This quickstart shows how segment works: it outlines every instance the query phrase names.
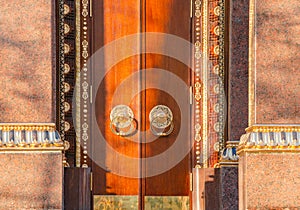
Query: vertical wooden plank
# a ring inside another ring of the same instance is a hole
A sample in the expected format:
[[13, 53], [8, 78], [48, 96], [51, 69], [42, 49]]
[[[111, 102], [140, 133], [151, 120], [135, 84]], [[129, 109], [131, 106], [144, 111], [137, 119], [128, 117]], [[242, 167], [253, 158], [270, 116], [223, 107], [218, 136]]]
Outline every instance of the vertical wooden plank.
[[[116, 136], [111, 130], [110, 125], [110, 111], [117, 105], [127, 105], [132, 109], [135, 119], [140, 123], [140, 99], [138, 94], [139, 84], [139, 80], [132, 77], [138, 74], [140, 66], [140, 59], [139, 55], [126, 55], [129, 49], [135, 48], [139, 45], [139, 41], [138, 37], [132, 38], [132, 35], [139, 33], [140, 29], [140, 0], [119, 1], [99, 0], [94, 2], [93, 23], [93, 53], [103, 49], [103, 62], [94, 66], [92, 70], [93, 75], [106, 72], [102, 81], [93, 81], [94, 84], [100, 84], [94, 87], [96, 98], [95, 104], [93, 104], [95, 111], [92, 115], [96, 118], [97, 125], [95, 125], [93, 133], [93, 172], [95, 177], [94, 184], [94, 194], [101, 195], [138, 195], [139, 191], [138, 166], [138, 160], [133, 164], [132, 168], [127, 164], [122, 163], [123, 159], [122, 155], [132, 158], [139, 158], [139, 145], [138, 141], [134, 141], [129, 137]], [[96, 130], [100, 131], [106, 144], [103, 146], [99, 145], [100, 137]], [[124, 39], [112, 48], [108, 49], [107, 46], [117, 42], [121, 39]], [[127, 176], [126, 173], [132, 171], [134, 177]], [[121, 59], [113, 64], [115, 58]], [[134, 136], [135, 140], [139, 134], [138, 132]], [[100, 167], [97, 160], [103, 163]], [[112, 67], [106, 67], [111, 63]]]
[[90, 184], [91, 168], [65, 168], [64, 177], [64, 209], [67, 210], [71, 210], [76, 209], [80, 210], [91, 209], [91, 191]]
[[[146, 158], [145, 165], [146, 184], [145, 195], [156, 196], [189, 195], [189, 183], [190, 161], [190, 155], [188, 154], [181, 157], [180, 161], [169, 169], [158, 175], [152, 176], [151, 172], [154, 168], [158, 168], [167, 163], [172, 164], [173, 157], [166, 157], [154, 163], [147, 160], [164, 153], [172, 147], [178, 140], [179, 131], [185, 127], [189, 130], [189, 112], [185, 113], [182, 112], [183, 108], [189, 107], [189, 80], [190, 70], [187, 65], [171, 57], [168, 51], [177, 50], [185, 50], [183, 49], [176, 49], [176, 42], [173, 47], [166, 43], [170, 36], [175, 36], [180, 39], [190, 40], [190, 1], [174, 0], [152, 0], [146, 2], [146, 24], [145, 28], [147, 33], [155, 33], [159, 34], [163, 33], [165, 37], [162, 40], [162, 35], [157, 35], [157, 40], [153, 39], [148, 34], [148, 40], [146, 35], [146, 52], [154, 45], [162, 52], [166, 52], [165, 55], [151, 54], [146, 54], [145, 64], [146, 68], [146, 98], [145, 105], [146, 130], [148, 130], [146, 141], [144, 145], [146, 153], [142, 156]], [[149, 115], [152, 108], [157, 105], [164, 105], [169, 107], [173, 113], [174, 129], [172, 133], [168, 136], [162, 137], [155, 137], [150, 131]], [[173, 86], [174, 92], [179, 86], [177, 79], [186, 84], [186, 95], [180, 96], [185, 107], [181, 107], [175, 96], [185, 91], [182, 90], [167, 94], [166, 90]], [[187, 145], [190, 144], [187, 130], [187, 136], [183, 137]], [[151, 68], [156, 68], [158, 73], [151, 73]], [[189, 55], [191, 51], [187, 51], [186, 54]], [[180, 123], [185, 121], [186, 125]], [[180, 155], [180, 151], [175, 155]], [[177, 78], [175, 82], [174, 78]]]

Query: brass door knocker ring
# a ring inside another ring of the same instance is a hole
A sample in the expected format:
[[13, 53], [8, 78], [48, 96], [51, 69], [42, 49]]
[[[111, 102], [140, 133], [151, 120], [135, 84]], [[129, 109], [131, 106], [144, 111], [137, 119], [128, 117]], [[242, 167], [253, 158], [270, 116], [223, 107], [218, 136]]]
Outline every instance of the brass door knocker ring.
[[132, 134], [136, 131], [137, 127], [137, 123], [135, 119], [134, 120], [134, 116], [133, 112], [129, 106], [125, 105], [117, 105], [111, 110], [110, 117], [110, 128], [112, 132], [116, 135], [121, 136], [128, 136]]
[[[172, 110], [171, 112], [170, 108], [164, 105], [158, 105], [154, 107], [153, 107], [149, 114], [150, 126], [151, 131], [154, 135], [159, 136], [167, 136], [171, 134], [174, 128], [173, 117]], [[165, 130], [166, 128], [170, 128], [166, 131]]]

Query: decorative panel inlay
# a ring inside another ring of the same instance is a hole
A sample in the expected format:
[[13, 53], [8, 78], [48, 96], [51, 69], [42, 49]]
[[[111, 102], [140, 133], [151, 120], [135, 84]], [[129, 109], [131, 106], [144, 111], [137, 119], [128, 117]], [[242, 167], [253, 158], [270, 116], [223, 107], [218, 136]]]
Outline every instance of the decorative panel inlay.
[[145, 196], [145, 210], [152, 210], [163, 209], [182, 210], [189, 210], [190, 202], [190, 200], [188, 196]]
[[98, 196], [94, 196], [94, 210], [103, 210], [101, 209], [110, 210], [120, 209], [129, 210], [138, 210], [138, 196], [118, 196], [96, 195]]
[[300, 151], [300, 125], [256, 125], [246, 129], [247, 133], [242, 136], [240, 142], [238, 149], [238, 153], [245, 151], [257, 152], [262, 151], [270, 152], [279, 151]]
[[75, 129], [74, 118], [76, 117], [77, 111], [76, 107], [72, 107], [75, 105], [74, 101], [74, 94], [76, 94], [75, 90], [76, 64], [76, 51], [77, 47], [75, 43], [76, 43], [76, 37], [75, 14], [76, 11], [75, 6], [75, 2], [72, 0], [64, 0], [65, 4], [64, 5], [65, 10], [64, 17], [64, 30], [65, 50], [64, 77], [65, 75], [64, 90], [65, 95], [64, 110], [65, 120], [64, 124], [65, 128], [65, 138], [70, 144], [70, 149], [66, 153], [66, 157], [68, 162], [71, 166], [75, 166], [76, 140], [76, 134]]
[[195, 167], [212, 167], [218, 162], [219, 153], [224, 147], [225, 143], [224, 142], [225, 112], [225, 103], [226, 105], [224, 86], [224, 24], [225, 6], [223, 0], [202, 0], [204, 1], [196, 0], [194, 2], [194, 57], [194, 67], [195, 71], [194, 78], [194, 98], [195, 102], [194, 117], [195, 165]]
[[81, 58], [82, 64], [81, 69], [82, 67], [81, 74], [81, 114], [82, 112], [81, 121], [82, 119], [81, 126], [81, 138], [82, 140], [81, 145], [83, 146], [82, 155], [82, 167], [87, 168], [88, 166], [88, 150], [89, 130], [90, 128], [89, 123], [89, 119], [88, 112], [89, 114], [90, 92], [90, 84], [88, 74], [88, 58], [89, 54], [88, 52], [89, 48], [88, 37], [88, 31], [89, 5], [89, 1], [87, 0], [82, 0], [81, 3], [81, 29], [80, 27], [81, 35]]

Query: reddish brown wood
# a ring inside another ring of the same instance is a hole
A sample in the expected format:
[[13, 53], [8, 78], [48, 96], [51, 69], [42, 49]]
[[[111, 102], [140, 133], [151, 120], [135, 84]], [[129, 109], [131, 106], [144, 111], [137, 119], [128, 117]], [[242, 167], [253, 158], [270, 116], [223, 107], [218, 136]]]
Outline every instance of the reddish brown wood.
[[[148, 88], [152, 80], [157, 84], [173, 83], [171, 78], [161, 78], [157, 76], [145, 73], [141, 70], [149, 68], [160, 68], [178, 76], [189, 86], [190, 70], [185, 64], [167, 56], [142, 53], [125, 59], [112, 67], [98, 88], [95, 105], [95, 112], [98, 124], [96, 128], [101, 130], [105, 137], [108, 145], [118, 152], [131, 157], [147, 158], [162, 153], [175, 143], [181, 126], [181, 118], [186, 118], [185, 122], [189, 122], [189, 111], [182, 117], [180, 108], [173, 96], [161, 90]], [[141, 32], [158, 32], [176, 35], [190, 41], [190, 1], [174, 0], [151, 0], [145, 1], [130, 0], [117, 2], [109, 0], [94, 0], [93, 35], [92, 44], [95, 51], [110, 42], [124, 36]], [[189, 195], [190, 154], [188, 154], [173, 168], [159, 175], [142, 179], [121, 177], [99, 167], [94, 163], [92, 167], [94, 180], [94, 189], [93, 194], [102, 195], [112, 194], [117, 195], [141, 195], [141, 204], [145, 195], [163, 195], [167, 196], [176, 195]], [[126, 101], [131, 94], [141, 88], [146, 88], [147, 90], [131, 98], [129, 105], [133, 111], [138, 124], [139, 131], [135, 135], [140, 138], [140, 143], [133, 142], [123, 137], [118, 137], [111, 132], [109, 126], [109, 115], [112, 108], [112, 101], [113, 97]], [[148, 117], [152, 108], [160, 104], [168, 106], [173, 111], [175, 128], [171, 135], [167, 137], [160, 137], [151, 143], [143, 144], [142, 140], [146, 142], [154, 136], [149, 132], [145, 135], [142, 131], [149, 130], [150, 123]], [[139, 73], [140, 79], [131, 83], [124, 88], [122, 95], [114, 96], [115, 90], [134, 73]], [[149, 165], [147, 161], [143, 161], [140, 165], [138, 170], [147, 173], [148, 167], [158, 167]], [[147, 35], [137, 42], [143, 51], [147, 49], [146, 41]], [[107, 153], [105, 161], [118, 163], [115, 156]], [[187, 145], [191, 143], [188, 131], [186, 136], [184, 137]], [[101, 71], [102, 69], [98, 67], [92, 71]], [[107, 59], [113, 55], [106, 53]], [[170, 157], [163, 161], [169, 161], [174, 157]], [[107, 152], [102, 147], [101, 152]], [[147, 43], [155, 45], [157, 41], [152, 43]], [[92, 141], [97, 141], [95, 136]], [[98, 151], [93, 151], [94, 156]], [[188, 107], [188, 96], [186, 104]], [[186, 94], [188, 95], [188, 88]]]
[[73, 168], [65, 168], [64, 171], [64, 209], [67, 210], [71, 210], [76, 209], [81, 210], [90, 209], [91, 207], [91, 201], [90, 176], [91, 168], [77, 168], [71, 167]]
[[[111, 68], [98, 89], [95, 105], [95, 112], [98, 124], [98, 128], [102, 131], [107, 143], [117, 152], [128, 156], [135, 157], [139, 156], [138, 144], [117, 136], [112, 133], [110, 129], [110, 121], [109, 117], [112, 106], [113, 97], [117, 97], [121, 101], [129, 97], [130, 93], [138, 88], [140, 84], [132, 84], [132, 86], [124, 91], [122, 95], [114, 96], [114, 92], [126, 78], [139, 69], [139, 56], [134, 56], [120, 62]], [[93, 43], [95, 51], [115, 40], [124, 36], [140, 32], [140, 12], [139, 1], [135, 0], [120, 1], [102, 0], [95, 1], [93, 23]], [[94, 190], [93, 194], [103, 195], [107, 194], [124, 195], [138, 195], [139, 191], [138, 179], [127, 178], [116, 175], [110, 172], [110, 169], [104, 170], [94, 163], [93, 172], [95, 177], [94, 184]], [[128, 105], [133, 109], [136, 119], [139, 120], [139, 109], [139, 98], [136, 98]], [[106, 158], [105, 162], [115, 162], [114, 164], [118, 165], [116, 157], [107, 152]], [[109, 60], [112, 54], [105, 54], [105, 61]], [[98, 67], [92, 71], [104, 71]], [[98, 151], [93, 151], [96, 157]], [[106, 152], [105, 147], [102, 152]], [[120, 168], [125, 166], [119, 165]], [[98, 140], [94, 138], [93, 141]]]
[[[188, 40], [190, 39], [190, 1], [174, 0], [153, 0], [149, 1], [146, 1], [146, 32], [157, 32], [175, 35], [181, 38]], [[146, 178], [145, 195], [163, 195], [167, 196], [174, 195], [189, 195], [189, 189], [190, 156], [187, 155], [182, 161], [170, 170], [162, 174], [152, 177]], [[174, 131], [168, 137], [161, 137], [149, 144], [144, 144], [146, 152], [143, 155], [147, 157], [156, 155], [165, 151], [176, 141], [179, 130], [182, 125], [180, 123], [182, 117], [186, 118], [185, 122], [189, 123], [189, 113], [183, 113], [187, 116], [181, 116], [180, 112], [181, 107], [179, 107], [174, 98], [174, 97], [161, 90], [147, 89], [146, 94], [146, 102], [145, 104], [146, 116], [148, 116], [151, 108], [159, 104], [166, 105], [172, 110], [175, 124]], [[169, 71], [171, 75], [174, 74], [180, 77], [189, 87], [189, 68], [173, 58], [161, 55], [147, 54], [145, 61], [147, 69], [157, 68]], [[149, 83], [152, 81], [163, 84], [171, 84], [175, 82], [170, 78], [160, 78], [154, 75], [153, 77], [147, 76], [146, 78]], [[174, 157], [169, 157], [163, 161], [171, 162]], [[159, 163], [155, 166], [148, 166], [146, 161], [146, 172], [148, 167], [159, 167]], [[186, 136], [186, 144], [189, 145], [189, 136]], [[165, 48], [163, 42], [158, 48]], [[147, 129], [149, 129], [149, 121], [147, 124]], [[157, 43], [146, 43], [156, 45], [157, 45]], [[188, 97], [187, 100], [186, 106], [188, 106]], [[187, 51], [186, 54], [191, 53]]]

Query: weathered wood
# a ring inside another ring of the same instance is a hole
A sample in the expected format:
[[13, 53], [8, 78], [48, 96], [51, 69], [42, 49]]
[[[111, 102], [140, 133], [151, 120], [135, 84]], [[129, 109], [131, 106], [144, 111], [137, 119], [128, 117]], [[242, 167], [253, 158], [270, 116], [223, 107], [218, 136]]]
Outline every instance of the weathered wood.
[[73, 167], [71, 168], [65, 168], [64, 177], [64, 209], [67, 210], [82, 210], [91, 209], [91, 191], [90, 184], [91, 168], [77, 168]]

